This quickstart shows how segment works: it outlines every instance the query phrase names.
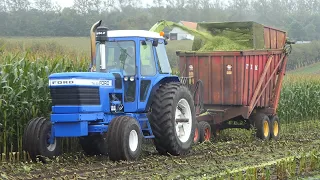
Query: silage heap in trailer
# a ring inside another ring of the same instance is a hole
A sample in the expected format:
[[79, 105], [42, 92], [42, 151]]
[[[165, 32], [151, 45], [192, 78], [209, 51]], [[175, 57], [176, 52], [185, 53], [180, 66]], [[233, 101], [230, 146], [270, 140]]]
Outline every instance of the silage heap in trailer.
[[204, 22], [200, 23], [197, 23], [197, 30], [193, 30], [176, 24], [174, 26], [178, 27], [186, 31], [195, 36], [192, 47], [192, 51], [204, 52], [217, 51], [229, 51], [252, 50], [275, 49], [282, 49], [285, 44], [286, 33], [282, 31], [262, 25], [258, 23], [254, 22], [213, 22]]

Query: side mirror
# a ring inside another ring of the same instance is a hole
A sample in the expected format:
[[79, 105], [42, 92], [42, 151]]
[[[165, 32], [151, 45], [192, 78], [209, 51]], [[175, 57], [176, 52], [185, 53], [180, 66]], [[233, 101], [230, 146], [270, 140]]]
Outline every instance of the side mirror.
[[158, 40], [154, 40], [152, 44], [153, 46], [157, 47], [158, 45]]
[[142, 40], [144, 41], [141, 41], [142, 45], [146, 45], [146, 41]]

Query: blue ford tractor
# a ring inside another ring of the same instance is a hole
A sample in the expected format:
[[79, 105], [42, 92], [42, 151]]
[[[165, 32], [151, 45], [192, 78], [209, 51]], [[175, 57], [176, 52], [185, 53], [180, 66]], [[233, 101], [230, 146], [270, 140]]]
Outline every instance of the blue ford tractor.
[[180, 82], [178, 77], [171, 74], [171, 70], [165, 47], [167, 43], [164, 37], [156, 32], [140, 30], [110, 30], [102, 25], [100, 20], [91, 27], [91, 64], [88, 72], [72, 72], [54, 73], [49, 76], [49, 86], [52, 99], [52, 113], [49, 120], [43, 117], [34, 118], [30, 121], [25, 129], [23, 141], [23, 146], [33, 160], [37, 158], [43, 159], [58, 156], [61, 152], [61, 138], [68, 137], [79, 137], [79, 141], [85, 153], [92, 155], [97, 154], [108, 155], [112, 161], [126, 160], [130, 161], [138, 159], [141, 153], [141, 146], [143, 138], [154, 138], [154, 143], [158, 152], [162, 154], [180, 155], [188, 153], [193, 142], [196, 123], [194, 102], [190, 91]]

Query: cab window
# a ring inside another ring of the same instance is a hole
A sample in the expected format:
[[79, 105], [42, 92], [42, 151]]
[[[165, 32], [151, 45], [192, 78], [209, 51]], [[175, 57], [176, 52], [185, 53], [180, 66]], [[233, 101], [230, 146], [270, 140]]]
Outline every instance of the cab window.
[[154, 59], [153, 49], [152, 42], [148, 41], [144, 41], [146, 42], [145, 45], [144, 45], [141, 40], [140, 47], [140, 54], [141, 62], [140, 60], [141, 70], [141, 75], [144, 76], [154, 76], [156, 73], [156, 67]]

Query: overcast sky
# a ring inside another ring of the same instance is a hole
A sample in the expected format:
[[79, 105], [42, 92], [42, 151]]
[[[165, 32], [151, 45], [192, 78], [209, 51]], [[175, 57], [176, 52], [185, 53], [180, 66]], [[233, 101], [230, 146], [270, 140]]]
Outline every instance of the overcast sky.
[[[66, 7], [69, 7], [73, 5], [73, 0], [53, 0], [56, 1], [62, 8]], [[151, 4], [152, 2], [152, 0], [143, 0], [141, 1], [145, 4]]]
[[73, 5], [73, 0], [55, 0], [62, 8], [65, 7], [69, 7]]

